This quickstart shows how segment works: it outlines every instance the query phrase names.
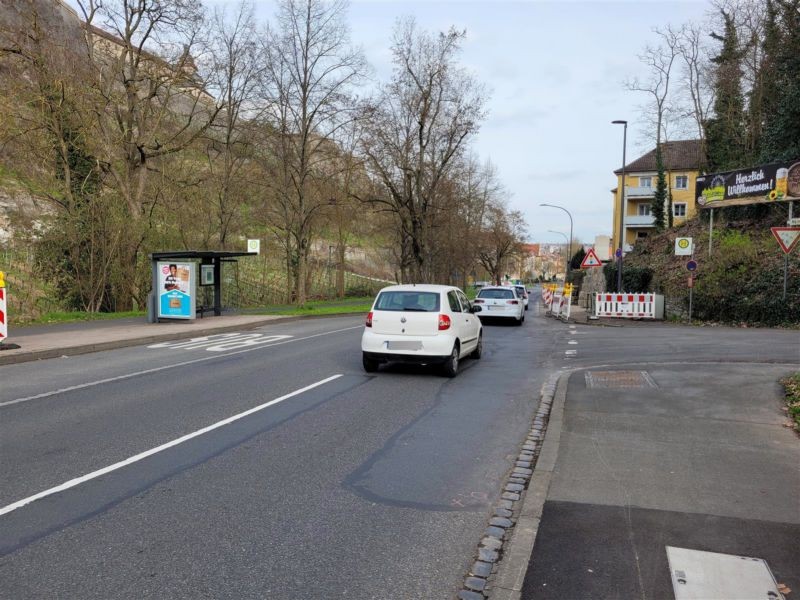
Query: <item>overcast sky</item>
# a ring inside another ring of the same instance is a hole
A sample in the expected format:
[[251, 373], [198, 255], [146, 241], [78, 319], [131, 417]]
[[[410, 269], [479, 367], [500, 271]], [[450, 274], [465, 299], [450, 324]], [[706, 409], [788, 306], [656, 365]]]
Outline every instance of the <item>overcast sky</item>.
[[[446, 0], [395, 1], [389, 0], [351, 0], [349, 22], [354, 43], [361, 45], [374, 69], [374, 80], [387, 80], [391, 73], [390, 38], [398, 16], [413, 15], [422, 28], [441, 32], [453, 25], [468, 32], [461, 60], [490, 90], [489, 114], [473, 144], [481, 158], [489, 158], [497, 167], [513, 206], [525, 213], [531, 241], [561, 242], [563, 238], [547, 230], [569, 232], [569, 219], [562, 211], [538, 206], [543, 202], [561, 205], [571, 211], [575, 221], [575, 236], [589, 243], [597, 234], [611, 234], [613, 173], [622, 163], [622, 127], [609, 123], [616, 119], [629, 120], [628, 162], [650, 149], [640, 123], [638, 106], [645, 100], [644, 95], [624, 90], [622, 81], [644, 72], [637, 56], [648, 42], [654, 42], [653, 27], [670, 23], [678, 25], [688, 21], [703, 21], [711, 6], [703, 0], [665, 1], [641, 0], [620, 1]], [[254, 0], [258, 20], [268, 20], [274, 12], [275, 0]], [[207, 0], [210, 5], [235, 4], [237, 0]]]
[[[462, 60], [490, 89], [489, 115], [474, 143], [479, 156], [491, 158], [511, 196], [511, 204], [525, 213], [532, 241], [564, 241], [550, 229], [569, 233], [569, 218], [560, 210], [538, 206], [543, 202], [562, 205], [571, 212], [575, 221], [575, 236], [591, 242], [596, 234], [611, 234], [613, 172], [622, 162], [622, 127], [609, 124], [614, 119], [629, 120], [628, 161], [649, 149], [642, 144], [637, 107], [645, 98], [623, 89], [622, 81], [642, 71], [636, 55], [653, 39], [653, 26], [703, 20], [710, 6], [702, 1], [658, 2], [637, 0], [628, 2], [549, 2], [488, 0], [411, 2], [351, 0], [350, 15], [353, 40], [362, 45], [379, 78], [387, 78], [391, 70], [388, 42], [397, 16], [411, 14], [426, 29], [443, 30], [452, 25], [468, 30]], [[269, 2], [261, 2], [262, 9], [268, 10]]]

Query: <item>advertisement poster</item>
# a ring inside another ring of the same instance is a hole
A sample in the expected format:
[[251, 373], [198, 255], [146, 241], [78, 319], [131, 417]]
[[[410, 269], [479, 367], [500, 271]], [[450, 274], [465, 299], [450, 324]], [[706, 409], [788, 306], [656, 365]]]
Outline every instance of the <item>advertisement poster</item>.
[[706, 175], [697, 178], [697, 202], [703, 208], [709, 208], [793, 200], [800, 200], [800, 160], [783, 163], [775, 163], [752, 168]]
[[190, 263], [157, 262], [158, 276], [158, 318], [190, 319], [195, 318], [194, 272], [196, 264]]

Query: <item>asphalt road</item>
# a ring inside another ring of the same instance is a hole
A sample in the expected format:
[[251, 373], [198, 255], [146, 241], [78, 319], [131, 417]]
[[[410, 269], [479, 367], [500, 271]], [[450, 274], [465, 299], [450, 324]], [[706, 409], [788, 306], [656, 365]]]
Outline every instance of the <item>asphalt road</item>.
[[[532, 309], [523, 327], [485, 326], [484, 359], [462, 361], [460, 376], [451, 380], [422, 367], [392, 367], [368, 377], [360, 366], [361, 318], [353, 317], [271, 324], [246, 335], [202, 341], [195, 346], [141, 347], [0, 367], [0, 597], [161, 598], [450, 598], [457, 591], [503, 481], [536, 410], [540, 387], [548, 375], [560, 369], [652, 359], [663, 362], [743, 361], [780, 362], [799, 353], [797, 332], [663, 326], [616, 328], [565, 325], [539, 316]], [[200, 431], [176, 446], [171, 442]]]
[[[462, 361], [460, 375], [452, 381], [422, 367], [390, 367], [368, 377], [360, 366], [361, 317], [349, 317], [270, 325], [254, 332], [275, 337], [265, 345], [243, 346], [245, 336], [218, 339], [197, 347], [141, 347], [0, 367], [0, 513], [0, 590], [0, 597], [128, 598], [132, 597], [347, 598], [449, 598], [459, 586], [507, 470], [534, 413], [543, 377], [560, 366], [551, 349], [567, 334], [563, 324], [529, 318], [523, 327], [487, 325], [483, 359]], [[334, 379], [186, 441], [96, 476], [98, 471], [233, 416], [338, 375]], [[18, 507], [19, 502], [87, 474], [87, 480]]]

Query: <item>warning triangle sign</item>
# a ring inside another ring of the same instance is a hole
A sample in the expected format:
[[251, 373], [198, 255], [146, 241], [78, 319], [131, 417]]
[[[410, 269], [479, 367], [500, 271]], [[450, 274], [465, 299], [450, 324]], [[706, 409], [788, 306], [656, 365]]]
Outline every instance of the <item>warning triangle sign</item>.
[[602, 262], [600, 261], [593, 248], [590, 248], [588, 252], [582, 261], [580, 267], [582, 269], [602, 266]]
[[771, 232], [778, 242], [781, 248], [785, 254], [789, 254], [800, 240], [800, 227], [772, 227]]

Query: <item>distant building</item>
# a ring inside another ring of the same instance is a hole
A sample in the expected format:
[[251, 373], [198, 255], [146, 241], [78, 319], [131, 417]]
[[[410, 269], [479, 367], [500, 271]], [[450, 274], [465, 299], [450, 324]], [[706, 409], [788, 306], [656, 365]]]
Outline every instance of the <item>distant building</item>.
[[[674, 225], [678, 225], [695, 216], [697, 210], [695, 188], [697, 178], [703, 169], [705, 163], [700, 140], [682, 140], [684, 141], [663, 142], [661, 146], [668, 188], [672, 193]], [[624, 245], [632, 245], [639, 239], [647, 237], [655, 228], [654, 218], [651, 213], [651, 206], [657, 183], [656, 153], [655, 148], [625, 166], [626, 186], [624, 216]], [[612, 246], [617, 248], [619, 237], [619, 222], [620, 194], [622, 169], [614, 171], [617, 176], [617, 187], [610, 191], [614, 194], [613, 207], [613, 233]]]

